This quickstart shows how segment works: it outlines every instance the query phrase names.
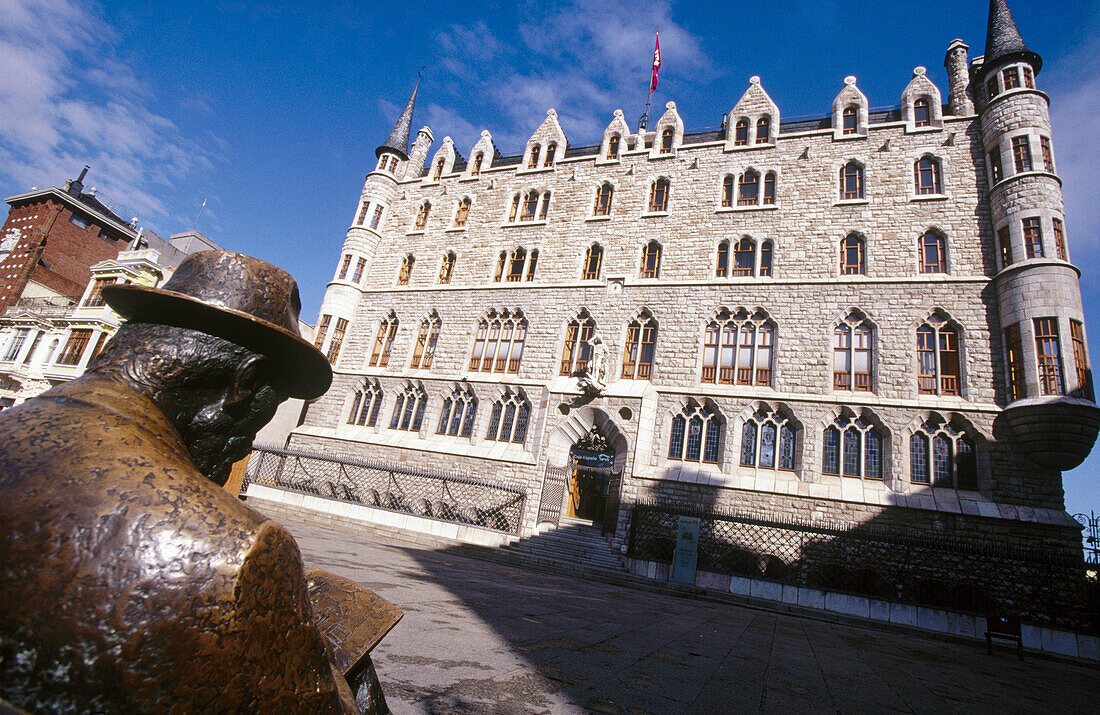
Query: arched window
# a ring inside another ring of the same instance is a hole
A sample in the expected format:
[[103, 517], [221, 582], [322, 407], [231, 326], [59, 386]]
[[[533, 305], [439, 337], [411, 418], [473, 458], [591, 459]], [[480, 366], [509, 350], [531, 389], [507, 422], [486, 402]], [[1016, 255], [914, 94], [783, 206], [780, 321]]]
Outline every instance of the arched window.
[[602, 262], [603, 250], [599, 244], [593, 244], [586, 252], [584, 264], [582, 271], [582, 280], [593, 280], [598, 279]]
[[413, 230], [421, 230], [425, 229], [430, 211], [431, 207], [431, 203], [426, 201], [419, 207]]
[[831, 425], [826, 428], [823, 435], [823, 452], [822, 473], [826, 474], [877, 480], [883, 480], [884, 449], [883, 436], [880, 430], [864, 417], [853, 419], [842, 415]]
[[611, 211], [613, 192], [613, 186], [609, 183], [605, 181], [597, 190], [594, 209], [594, 216], [609, 216]]
[[913, 106], [914, 127], [926, 127], [931, 125], [931, 116], [930, 107], [928, 99], [924, 97], [916, 99]]
[[550, 192], [544, 192], [542, 195], [541, 205], [539, 213], [539, 220], [546, 220], [548, 213], [549, 204], [551, 195]]
[[506, 390], [500, 399], [496, 401], [493, 405], [486, 436], [487, 440], [505, 442], [524, 443], [530, 416], [530, 406], [528, 402], [522, 395]]
[[768, 172], [765, 177], [764, 183], [763, 202], [764, 205], [776, 205], [776, 176], [775, 172]]
[[421, 428], [427, 401], [427, 396], [422, 387], [409, 384], [402, 392], [398, 394], [396, 400], [389, 428], [414, 432], [419, 432]]
[[554, 164], [556, 151], [557, 147], [556, 143], [551, 143], [548, 145], [544, 164], [545, 167], [552, 167]]
[[734, 245], [734, 263], [731, 275], [735, 277], [741, 277], [752, 276], [755, 268], [755, 244], [751, 238], [744, 237]]
[[436, 433], [440, 435], [459, 436], [469, 438], [472, 434], [477, 405], [477, 399], [469, 387], [456, 387], [452, 393], [443, 400], [442, 407]]
[[458, 204], [458, 207], [455, 215], [454, 224], [455, 227], [464, 227], [467, 221], [469, 212], [471, 205], [471, 199], [467, 198], [463, 198]]
[[729, 263], [730, 241], [724, 240], [718, 244], [715, 274], [716, 277], [723, 278], [729, 276]]
[[680, 413], [673, 417], [670, 433], [668, 460], [711, 463], [718, 464], [722, 437], [724, 426], [720, 416], [710, 405], [702, 406], [691, 400]]
[[560, 369], [560, 375], [567, 376], [586, 371], [591, 358], [592, 348], [591, 341], [596, 331], [596, 323], [586, 310], [582, 310], [578, 317], [570, 321], [567, 325]]
[[496, 270], [494, 276], [494, 282], [501, 282], [503, 279], [504, 272], [508, 262], [507, 253], [503, 250], [499, 255]]
[[942, 189], [940, 163], [937, 159], [931, 156], [924, 156], [914, 164], [914, 190], [917, 195], [933, 195], [942, 194]]
[[648, 311], [644, 311], [628, 324], [622, 371], [621, 375], [623, 379], [650, 379], [654, 355], [657, 332], [657, 322]]
[[978, 489], [976, 449], [974, 440], [961, 426], [953, 424], [939, 424], [938, 420], [928, 420], [910, 436], [910, 481], [916, 484], [926, 484], [938, 487], [950, 487], [974, 490]]
[[855, 105], [850, 105], [843, 110], [842, 117], [843, 128], [842, 135], [849, 135], [858, 133], [858, 107]]
[[926, 274], [947, 273], [946, 253], [946, 237], [934, 231], [928, 231], [919, 238], [920, 266], [920, 273]]
[[747, 118], [742, 118], [735, 124], [735, 135], [734, 146], [746, 146], [748, 143], [748, 134], [749, 122]]
[[439, 277], [439, 284], [449, 284], [451, 280], [456, 260], [456, 256], [454, 252], [447, 252], [443, 257]]
[[517, 373], [522, 355], [527, 328], [527, 322], [521, 313], [512, 313], [506, 310], [502, 312], [491, 310], [488, 315], [480, 320], [469, 367], [470, 371], [509, 373]]
[[399, 275], [397, 281], [397, 285], [408, 285], [415, 262], [415, 258], [411, 253], [404, 258], [399, 271]]
[[445, 158], [441, 157], [436, 164], [434, 170], [433, 177], [433, 181], [438, 181], [441, 177], [445, 162]]
[[621, 138], [619, 134], [613, 134], [608, 141], [606, 157], [609, 160], [619, 159], [619, 151]]
[[734, 179], [732, 175], [726, 175], [723, 180], [721, 206], [724, 207], [730, 207], [733, 205], [734, 187]]
[[531, 251], [528, 261], [526, 280], [531, 282], [534, 278], [534, 277], [539, 255], [539, 253], [537, 249]]
[[477, 176], [480, 174], [483, 162], [484, 157], [484, 153], [479, 153], [474, 157], [471, 169], [471, 176]]
[[672, 149], [675, 131], [673, 127], [669, 126], [662, 131], [661, 140], [661, 154], [668, 154], [672, 152]]
[[434, 314], [421, 321], [418, 336], [413, 352], [410, 369], [428, 369], [431, 365], [439, 336], [441, 324], [440, 318]]
[[519, 282], [522, 280], [524, 267], [526, 262], [526, 250], [520, 246], [512, 252], [506, 282]]
[[398, 326], [398, 319], [392, 311], [388, 316], [381, 321], [379, 327], [369, 366], [386, 367], [389, 361]]
[[651, 186], [651, 191], [649, 205], [649, 212], [663, 212], [667, 211], [670, 186], [669, 180], [665, 178], [658, 178]]
[[743, 467], [752, 467], [763, 469], [794, 470], [796, 441], [795, 429], [790, 419], [782, 412], [761, 408], [746, 420], [742, 428], [739, 465]]
[[377, 419], [382, 400], [383, 394], [379, 386], [375, 383], [366, 385], [355, 393], [349, 414], [347, 424], [352, 425], [375, 427]]
[[523, 204], [522, 212], [520, 216], [520, 221], [526, 222], [535, 220], [536, 213], [539, 199], [539, 194], [537, 190], [531, 190], [525, 197]]
[[541, 149], [540, 145], [534, 145], [531, 150], [527, 169], [532, 169], [537, 168]]
[[856, 161], [849, 161], [840, 171], [840, 200], [855, 200], [864, 198], [864, 182], [863, 169]]
[[852, 312], [834, 329], [833, 344], [834, 355], [833, 362], [833, 390], [872, 391], [872, 349], [873, 330], [870, 324], [857, 312]]
[[1065, 386], [1063, 364], [1058, 326], [1058, 321], [1056, 317], [1044, 317], [1033, 319], [1035, 334], [1040, 389], [1043, 395], [1060, 395], [1065, 394]]
[[659, 278], [661, 254], [661, 246], [657, 241], [653, 240], [646, 244], [642, 251], [641, 265], [640, 272], [642, 278]]
[[960, 395], [960, 374], [959, 333], [957, 328], [953, 326], [942, 316], [935, 314], [917, 329], [918, 375], [918, 393], [923, 394]]
[[760, 310], [750, 316], [746, 310], [739, 310], [735, 315], [723, 307], [707, 325], [704, 338], [701, 382], [708, 383], [771, 386], [774, 335], [774, 326], [767, 314]]
[[754, 170], [750, 169], [744, 172], [739, 178], [738, 195], [737, 206], [756, 206], [758, 199], [760, 174]]
[[771, 240], [762, 241], [760, 252], [760, 263], [759, 276], [764, 277], [770, 277], [772, 274], [773, 244]]
[[841, 241], [840, 260], [840, 274], [845, 275], [861, 275], [866, 273], [865, 252], [865, 243], [864, 238], [854, 233], [849, 235]]
[[520, 204], [521, 198], [519, 194], [516, 194], [513, 199], [509, 213], [508, 223], [514, 223], [517, 219], [518, 211]]
[[770, 118], [767, 114], [758, 119], [756, 126], [756, 133], [755, 144], [765, 144], [769, 143], [770, 123]]

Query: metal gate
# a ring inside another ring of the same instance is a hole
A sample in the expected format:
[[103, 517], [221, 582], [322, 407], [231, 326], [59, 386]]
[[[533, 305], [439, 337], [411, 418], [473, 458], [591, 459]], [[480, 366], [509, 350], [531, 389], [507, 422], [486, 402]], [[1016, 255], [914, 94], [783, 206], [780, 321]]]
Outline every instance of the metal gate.
[[616, 530], [619, 512], [621, 496], [622, 479], [623, 471], [612, 472], [610, 478], [607, 498], [604, 509], [604, 516], [602, 522], [602, 535], [613, 534]]
[[548, 464], [546, 468], [544, 481], [541, 494], [538, 514], [536, 525], [543, 523], [551, 523], [557, 526], [559, 522], [569, 477], [570, 471], [563, 468], [552, 466]]

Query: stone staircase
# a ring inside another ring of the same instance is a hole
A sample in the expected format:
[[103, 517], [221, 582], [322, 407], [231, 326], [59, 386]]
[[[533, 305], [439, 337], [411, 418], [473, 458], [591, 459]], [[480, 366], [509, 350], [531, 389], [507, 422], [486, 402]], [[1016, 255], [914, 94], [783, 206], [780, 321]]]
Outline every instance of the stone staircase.
[[563, 517], [558, 527], [520, 540], [499, 550], [504, 554], [513, 555], [522, 565], [546, 566], [561, 570], [584, 571], [605, 571], [615, 573], [626, 573], [625, 569], [619, 556], [612, 551], [607, 539], [601, 533], [600, 527], [587, 520]]

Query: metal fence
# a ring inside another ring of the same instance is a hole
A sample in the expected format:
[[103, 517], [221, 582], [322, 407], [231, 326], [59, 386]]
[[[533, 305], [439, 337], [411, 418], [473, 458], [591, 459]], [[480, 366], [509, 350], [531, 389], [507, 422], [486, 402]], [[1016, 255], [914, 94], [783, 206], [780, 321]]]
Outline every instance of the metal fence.
[[659, 504], [635, 504], [630, 517], [628, 556], [670, 563], [674, 551], [678, 518], [682, 515], [700, 517], [697, 569], [761, 578], [907, 603], [983, 614], [996, 613], [1016, 615], [1033, 624], [1095, 631], [1100, 622], [1088, 603], [1083, 562], [1076, 556], [1013, 548], [997, 541], [933, 535], [912, 529], [867, 525], [855, 526], [766, 518], [746, 513], [699, 513]]
[[443, 472], [417, 469], [377, 461], [348, 458], [338, 459], [328, 455], [306, 451], [259, 447], [252, 452], [244, 483], [250, 483], [459, 524], [469, 524], [518, 536], [524, 509], [525, 493], [520, 489]]

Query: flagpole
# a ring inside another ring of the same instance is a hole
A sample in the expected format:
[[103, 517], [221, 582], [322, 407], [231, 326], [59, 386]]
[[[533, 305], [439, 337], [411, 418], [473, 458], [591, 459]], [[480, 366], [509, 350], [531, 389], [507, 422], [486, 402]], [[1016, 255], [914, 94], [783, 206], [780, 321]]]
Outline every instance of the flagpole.
[[652, 95], [656, 88], [657, 84], [657, 76], [661, 63], [659, 44], [659, 29], [658, 27], [655, 38], [655, 44], [651, 76], [645, 109], [638, 122], [638, 132], [641, 133], [647, 130]]

